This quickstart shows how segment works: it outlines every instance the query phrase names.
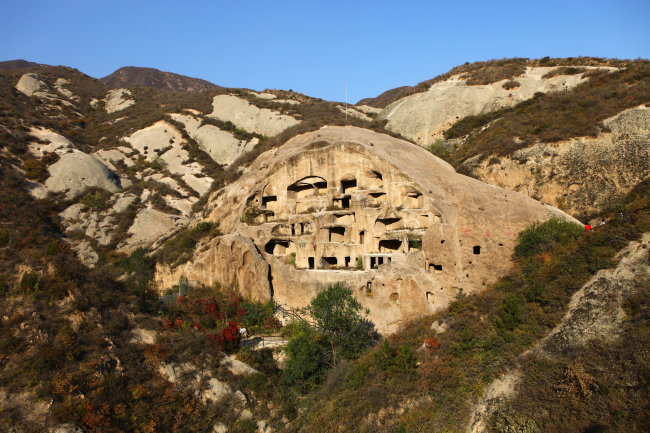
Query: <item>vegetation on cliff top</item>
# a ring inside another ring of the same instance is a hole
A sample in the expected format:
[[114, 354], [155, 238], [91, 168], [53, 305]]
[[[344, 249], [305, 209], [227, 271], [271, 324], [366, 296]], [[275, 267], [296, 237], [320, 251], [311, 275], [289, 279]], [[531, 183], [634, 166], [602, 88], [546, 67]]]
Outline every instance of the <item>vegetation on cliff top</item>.
[[608, 132], [602, 121], [624, 110], [650, 102], [650, 61], [640, 60], [628, 63], [622, 70], [611, 72], [604, 71], [590, 73], [589, 80], [567, 91], [546, 94], [538, 93], [531, 99], [511, 107], [480, 115], [464, 117], [444, 133], [446, 139], [468, 136], [466, 142], [452, 156], [452, 161], [455, 166], [476, 155], [509, 155], [536, 142], [555, 142], [583, 136], [595, 137], [601, 131]]

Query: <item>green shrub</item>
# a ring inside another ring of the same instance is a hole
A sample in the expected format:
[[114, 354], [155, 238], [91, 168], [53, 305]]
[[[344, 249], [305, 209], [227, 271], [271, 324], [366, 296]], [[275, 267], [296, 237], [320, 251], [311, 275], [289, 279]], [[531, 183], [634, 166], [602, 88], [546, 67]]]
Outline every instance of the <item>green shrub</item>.
[[429, 149], [432, 154], [448, 162], [450, 161], [452, 152], [447, 146], [443, 140], [439, 139], [430, 145]]
[[412, 375], [415, 371], [417, 360], [415, 354], [411, 348], [407, 345], [403, 344], [397, 349], [393, 348], [386, 339], [382, 344], [377, 352], [375, 352], [374, 357], [376, 363], [383, 371], [387, 372], [389, 377], [401, 376], [406, 375]]
[[120, 261], [120, 266], [127, 274], [133, 291], [139, 298], [143, 300], [152, 296], [150, 289], [150, 283], [154, 278], [156, 261], [153, 257], [149, 256], [144, 248], [140, 247], [132, 252], [129, 256]]
[[274, 317], [276, 306], [273, 300], [270, 300], [264, 303], [256, 303], [245, 301], [242, 303], [242, 307], [246, 310], [241, 319], [243, 326], [254, 328], [264, 328], [272, 322], [267, 319]]
[[584, 230], [579, 224], [567, 221], [554, 217], [542, 223], [535, 223], [530, 227], [519, 233], [517, 244], [514, 251], [514, 256], [521, 259], [531, 257], [537, 254], [550, 251], [558, 245], [565, 245], [569, 242], [573, 241], [583, 235]]
[[189, 260], [192, 252], [199, 241], [206, 237], [210, 238], [222, 235], [218, 228], [219, 224], [214, 222], [204, 221], [193, 227], [180, 230], [176, 235], [166, 241], [157, 254], [157, 258], [160, 262], [175, 266]]
[[104, 210], [108, 208], [108, 201], [110, 194], [103, 190], [95, 190], [86, 193], [78, 202], [82, 203], [87, 206], [93, 211], [99, 211]]
[[305, 392], [315, 387], [321, 380], [321, 374], [325, 367], [324, 358], [320, 347], [316, 340], [308, 335], [304, 334], [292, 339], [287, 346], [286, 352], [288, 357], [287, 365], [282, 375], [282, 379], [285, 384], [292, 387], [297, 387], [301, 392]]
[[516, 294], [509, 294], [505, 299], [500, 309], [497, 314], [496, 325], [498, 328], [511, 331], [515, 329], [521, 322], [521, 312], [522, 314], [521, 300]]
[[26, 272], [22, 277], [19, 285], [21, 290], [27, 292], [34, 292], [39, 291], [39, 284], [42, 278], [37, 274], [33, 272]]

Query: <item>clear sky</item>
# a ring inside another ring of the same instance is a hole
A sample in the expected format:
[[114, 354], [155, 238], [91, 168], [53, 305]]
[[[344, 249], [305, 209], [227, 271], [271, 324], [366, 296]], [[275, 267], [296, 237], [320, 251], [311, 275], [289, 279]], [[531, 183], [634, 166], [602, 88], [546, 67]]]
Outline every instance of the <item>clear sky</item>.
[[650, 0], [478, 1], [355, 1], [321, 0], [284, 1], [248, 0], [210, 1], [195, 0], [177, 1], [112, 0], [102, 1], [33, 0], [28, 2], [0, 0], [0, 60], [23, 59], [40, 63], [70, 66], [94, 77], [102, 77], [123, 66], [144, 66], [201, 78], [228, 87], [292, 89], [322, 99], [344, 101], [346, 80], [350, 102], [377, 95], [386, 90], [403, 85], [412, 85], [435, 76], [465, 62], [512, 57], [553, 57], [586, 56], [626, 58], [650, 58]]

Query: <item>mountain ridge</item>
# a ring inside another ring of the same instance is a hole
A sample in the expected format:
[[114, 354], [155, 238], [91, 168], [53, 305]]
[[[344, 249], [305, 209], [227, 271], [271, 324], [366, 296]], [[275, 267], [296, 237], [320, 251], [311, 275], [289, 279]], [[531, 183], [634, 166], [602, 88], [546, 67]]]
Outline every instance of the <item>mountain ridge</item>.
[[173, 91], [196, 92], [213, 89], [220, 89], [222, 87], [203, 79], [196, 78], [170, 72], [163, 71], [153, 68], [130, 66], [126, 66], [118, 69], [111, 74], [98, 79], [109, 88], [121, 88], [150, 87], [165, 90]]

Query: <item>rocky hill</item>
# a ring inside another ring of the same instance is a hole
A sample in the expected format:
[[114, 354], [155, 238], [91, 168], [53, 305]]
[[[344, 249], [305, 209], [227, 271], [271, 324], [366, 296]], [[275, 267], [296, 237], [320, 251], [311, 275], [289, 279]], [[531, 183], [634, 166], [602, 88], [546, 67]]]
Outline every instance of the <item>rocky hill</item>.
[[[641, 431], [647, 406], [643, 351], [632, 351], [625, 341], [647, 348], [647, 234], [650, 230], [648, 179], [650, 131], [648, 62], [577, 58], [491, 61], [464, 65], [420, 85], [398, 89], [351, 107], [283, 90], [226, 89], [200, 80], [143, 68], [122, 68], [107, 83], [70, 68], [10, 60], [0, 68], [0, 423], [17, 431], [323, 431], [336, 424], [339, 431], [583, 431], [603, 425], [614, 431]], [[351, 290], [341, 322], [357, 328], [326, 329], [319, 324], [313, 303], [334, 286]], [[605, 222], [589, 234], [580, 222]], [[241, 342], [240, 325], [258, 334]]]
[[[572, 59], [508, 60], [486, 62], [460, 66], [445, 74], [399, 92], [395, 88], [393, 101], [366, 100], [367, 104], [386, 105], [376, 118], [386, 122], [386, 128], [403, 136], [447, 159], [460, 171], [494, 185], [515, 190], [563, 209], [583, 219], [648, 176], [650, 164], [647, 143], [650, 138], [650, 120], [647, 116], [647, 105], [650, 100], [650, 67], [645, 60], [625, 61], [585, 58]], [[618, 123], [624, 121], [626, 133], [622, 135]]]
[[108, 87], [116, 89], [122, 88], [149, 87], [162, 90], [181, 92], [196, 92], [218, 88], [220, 87], [205, 80], [185, 76], [169, 72], [164, 72], [153, 68], [135, 67], [132, 66], [120, 68], [111, 74], [107, 76], [100, 78], [100, 81]]

